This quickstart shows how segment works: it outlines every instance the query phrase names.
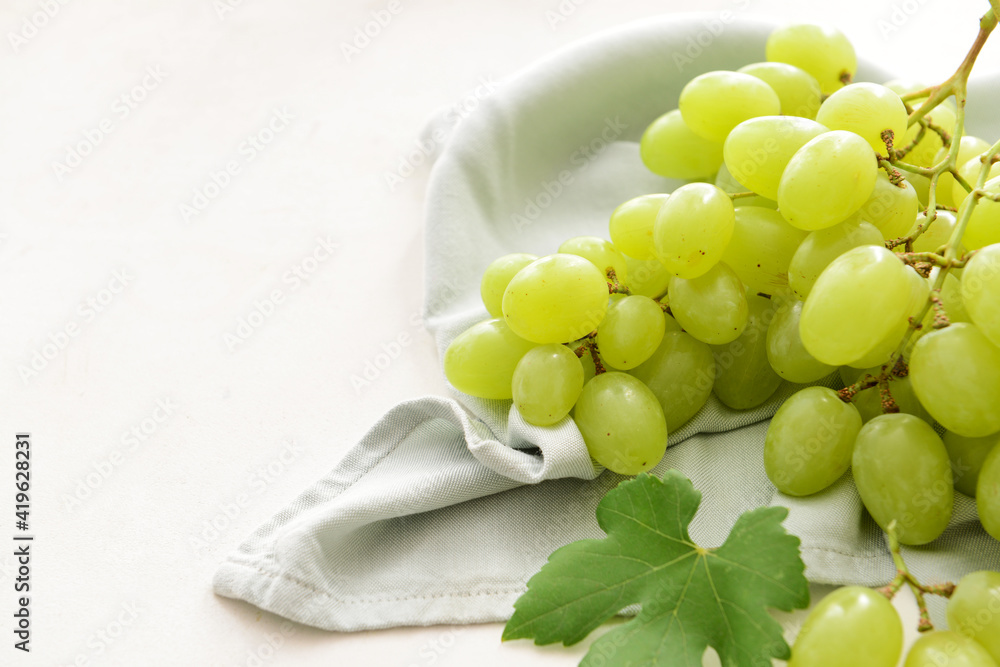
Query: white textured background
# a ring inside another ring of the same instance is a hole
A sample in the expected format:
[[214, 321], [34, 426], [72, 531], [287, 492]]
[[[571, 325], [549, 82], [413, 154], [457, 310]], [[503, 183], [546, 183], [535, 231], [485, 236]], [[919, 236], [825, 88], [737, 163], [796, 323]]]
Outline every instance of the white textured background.
[[[428, 173], [422, 165], [391, 188], [386, 177], [419, 154], [414, 140], [432, 111], [468, 99], [459, 116], [475, 104], [474, 92], [567, 43], [614, 25], [665, 12], [699, 10], [778, 20], [805, 20], [836, 25], [852, 39], [861, 57], [880, 59], [901, 76], [935, 82], [950, 73], [970, 42], [986, 0], [845, 0], [821, 3], [771, 0], [488, 0], [396, 0], [397, 12], [360, 51], [345, 56], [344, 47], [389, 1], [148, 0], [143, 2], [9, 0], [0, 7], [0, 305], [0, 664], [30, 665], [480, 665], [574, 665], [586, 650], [499, 644], [501, 626], [435, 627], [340, 635], [308, 629], [210, 593], [210, 579], [218, 561], [259, 524], [332, 466], [384, 411], [401, 399], [444, 391], [436, 350], [419, 321], [422, 293], [422, 202]], [[12, 504], [14, 430], [33, 433], [33, 653], [27, 657], [10, 647], [13, 605]], [[996, 43], [981, 56], [981, 72], [1000, 71]], [[67, 156], [82, 141], [84, 156]]]

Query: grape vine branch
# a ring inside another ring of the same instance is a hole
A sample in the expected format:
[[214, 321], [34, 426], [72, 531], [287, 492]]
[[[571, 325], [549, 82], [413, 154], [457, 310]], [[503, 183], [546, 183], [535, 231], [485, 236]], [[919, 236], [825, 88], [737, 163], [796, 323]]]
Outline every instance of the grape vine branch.
[[897, 573], [891, 583], [877, 590], [891, 600], [900, 591], [904, 584], [909, 586], [916, 599], [919, 611], [918, 631], [925, 632], [934, 630], [926, 603], [926, 595], [935, 595], [950, 598], [956, 587], [952, 582], [934, 585], [923, 585], [911, 573], [901, 554], [901, 545], [896, 534], [896, 522], [892, 521], [887, 528], [887, 539], [894, 563], [897, 569]]
[[[891, 376], [900, 376], [900, 369], [905, 368], [904, 353], [926, 317], [934, 309], [934, 328], [943, 328], [949, 323], [940, 298], [940, 293], [949, 269], [963, 267], [975, 252], [959, 257], [961, 242], [970, 219], [980, 199], [1000, 200], [1000, 196], [983, 190], [992, 165], [1000, 160], [1000, 141], [995, 144], [979, 158], [983, 164], [973, 187], [957, 170], [960, 141], [965, 132], [965, 115], [968, 81], [977, 59], [987, 40], [997, 26], [1000, 15], [1000, 0], [990, 0], [991, 7], [980, 20], [979, 31], [969, 51], [956, 71], [942, 83], [903, 95], [902, 99], [909, 113], [908, 128], [916, 124], [921, 126], [915, 140], [900, 150], [893, 149], [893, 133], [889, 131], [883, 132], [888, 158], [877, 157], [879, 164], [896, 184], [900, 185], [897, 168], [929, 178], [928, 201], [925, 211], [926, 221], [917, 226], [911, 235], [885, 243], [889, 249], [905, 245], [902, 260], [933, 279], [929, 297], [917, 315], [910, 319], [910, 326], [897, 349], [883, 367], [880, 376], [871, 384], [868, 376], [841, 391], [841, 399], [848, 401], [863, 388], [879, 385], [884, 409], [889, 412], [898, 411], [887, 384]], [[935, 253], [913, 253], [913, 242], [930, 228], [939, 215], [936, 194], [938, 180], [947, 172], [969, 193], [970, 201], [958, 211], [958, 218], [947, 243]], [[921, 167], [902, 160], [925, 135], [927, 131], [936, 131], [948, 152], [941, 161], [930, 167]], [[956, 100], [956, 120], [954, 133], [949, 133], [926, 118], [929, 112], [953, 96]], [[922, 102], [915, 110], [909, 102]]]

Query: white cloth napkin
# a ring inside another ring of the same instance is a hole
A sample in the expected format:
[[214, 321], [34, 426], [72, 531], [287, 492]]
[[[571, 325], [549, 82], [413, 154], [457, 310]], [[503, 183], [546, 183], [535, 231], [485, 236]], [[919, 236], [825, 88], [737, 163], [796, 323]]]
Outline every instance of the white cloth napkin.
[[[454, 392], [455, 399], [427, 397], [398, 404], [325, 476], [256, 531], [217, 569], [214, 591], [318, 628], [345, 631], [411, 625], [505, 621], [528, 579], [557, 547], [576, 539], [601, 536], [593, 512], [598, 500], [623, 478], [594, 467], [572, 419], [544, 429], [525, 423], [506, 401], [479, 400]], [[606, 236], [609, 214], [619, 203], [643, 193], [668, 192], [680, 183], [652, 176], [640, 162], [637, 142], [648, 122], [676, 106], [682, 85], [699, 73], [764, 61], [764, 44], [771, 25], [723, 21], [716, 15], [673, 16], [623, 26], [559, 51], [503, 83], [454, 132], [434, 168], [428, 195], [425, 321], [442, 351], [462, 329], [487, 317], [478, 292], [480, 274], [491, 260], [508, 252], [552, 253], [565, 238], [586, 234]], [[790, 507], [787, 529], [801, 537], [808, 578], [820, 583], [886, 584], [895, 572], [877, 527], [865, 513], [848, 472], [835, 486], [811, 498], [791, 498], [777, 493], [764, 474], [762, 454], [766, 420], [797, 387], [786, 383], [763, 407], [746, 412], [731, 411], [713, 398], [690, 423], [669, 436], [671, 446], [656, 472], [679, 468], [703, 494], [703, 505], [691, 528], [692, 536], [706, 546], [720, 545], [738, 514], [764, 504]], [[1000, 546], [977, 523], [974, 501], [958, 493], [953, 522], [943, 536], [926, 547], [906, 549], [915, 574], [933, 580], [956, 579], [972, 569], [1000, 569]], [[996, 138], [999, 122], [990, 114], [1000, 101], [1000, 85], [979, 84], [971, 94], [970, 131]], [[885, 81], [889, 75], [862, 63], [859, 80]]]

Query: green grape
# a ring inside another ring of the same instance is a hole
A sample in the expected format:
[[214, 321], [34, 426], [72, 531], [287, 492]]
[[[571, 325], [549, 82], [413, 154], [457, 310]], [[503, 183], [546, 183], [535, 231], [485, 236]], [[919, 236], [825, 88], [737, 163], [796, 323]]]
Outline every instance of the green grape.
[[955, 323], [945, 328], [926, 334], [914, 345], [910, 360], [910, 376], [917, 396], [933, 417], [947, 429], [967, 437], [982, 437], [1000, 430], [1000, 411], [996, 410], [1000, 402], [1000, 349], [993, 345], [975, 325], [967, 323]]
[[739, 207], [735, 209], [735, 227], [722, 259], [754, 293], [772, 294], [788, 285], [789, 264], [798, 246], [806, 236], [806, 232], [790, 226], [777, 211], [755, 206], [751, 207]]
[[819, 83], [812, 75], [795, 66], [778, 62], [761, 62], [742, 67], [737, 71], [759, 78], [769, 85], [778, 95], [783, 115], [814, 119], [821, 103], [822, 93]]
[[[720, 167], [713, 184], [729, 194], [744, 193], [748, 190], [734, 178], [724, 163]], [[735, 209], [756, 207], [767, 208], [773, 210], [777, 210], [777, 202], [758, 195], [739, 197], [733, 201]]]
[[879, 170], [872, 194], [859, 210], [859, 217], [879, 229], [884, 239], [889, 240], [898, 238], [907, 233], [918, 213], [920, 202], [916, 189], [909, 181], [904, 180], [903, 187], [893, 185], [884, 171]]
[[987, 457], [990, 453], [1000, 442], [1000, 433], [996, 433], [980, 438], [968, 438], [946, 430], [943, 440], [951, 462], [954, 478], [954, 485], [957, 490], [971, 497], [975, 497], [980, 472]]
[[585, 385], [574, 408], [574, 417], [591, 457], [613, 472], [626, 475], [635, 475], [654, 468], [663, 457], [667, 443], [667, 429], [662, 409], [656, 397], [648, 387], [631, 375], [620, 372], [607, 372], [596, 376]]
[[[913, 389], [909, 376], [901, 378], [891, 377], [889, 383], [889, 391], [901, 413], [913, 415], [929, 423], [934, 420], [920, 403]], [[878, 416], [883, 414], [881, 394], [877, 386], [862, 391], [855, 395], [852, 401], [865, 423]], [[881, 370], [881, 366], [865, 369], [862, 373], [877, 376]], [[863, 376], [859, 374], [857, 379]]]
[[1000, 448], [994, 446], [983, 462], [978, 477], [976, 487], [976, 496], [977, 508], [980, 520], [986, 532], [1000, 541]]
[[[947, 211], [937, 211], [935, 220], [928, 225], [926, 212], [922, 212], [916, 217], [915, 221], [905, 235], [912, 236], [916, 231], [918, 226], [922, 226], [924, 230], [916, 239], [913, 244], [913, 252], [934, 252], [947, 243], [956, 224], [955, 215]], [[896, 251], [900, 253], [905, 251], [905, 246], [897, 246]], [[962, 255], [961, 248], [959, 254]]]
[[880, 246], [861, 246], [848, 251], [840, 256], [827, 267], [816, 281], [803, 307], [800, 322], [800, 335], [805, 348], [819, 361], [836, 366], [853, 362], [871, 351], [897, 327], [899, 320], [905, 316], [910, 305], [912, 286], [905, 266], [894, 253]]
[[670, 280], [672, 276], [657, 259], [647, 260], [638, 260], [626, 255], [625, 257], [629, 279], [629, 288], [632, 294], [658, 298], [666, 293]]
[[905, 95], [923, 90], [927, 88], [927, 84], [915, 80], [901, 79], [893, 79], [883, 84], [888, 88], [901, 97]]
[[668, 431], [673, 432], [693, 417], [707, 401], [712, 391], [716, 370], [716, 364], [710, 347], [682, 331], [678, 330], [665, 333], [659, 347], [648, 360], [629, 373], [648, 386], [659, 402], [664, 414]]
[[753, 295], [748, 297], [748, 317], [746, 326], [739, 337], [728, 344], [712, 346], [717, 370], [713, 393], [728, 407], [738, 410], [743, 410], [758, 406], [771, 397], [783, 380], [771, 367], [767, 359], [766, 342], [768, 326], [774, 317], [774, 304], [767, 298]]
[[852, 465], [854, 480], [863, 503], [878, 525], [885, 531], [892, 521], [896, 521], [896, 530], [900, 543], [908, 545], [926, 544], [940, 536], [950, 522], [954, 498], [953, 481], [949, 458], [941, 439], [927, 423], [913, 415], [897, 413], [878, 416], [867, 422], [858, 433], [853, 452]]
[[445, 353], [443, 362], [445, 374], [449, 382], [459, 391], [479, 398], [496, 399], [508, 399], [512, 397], [511, 384], [516, 366], [521, 358], [536, 345], [519, 337], [500, 319], [490, 319], [474, 325], [460, 334], [450, 343]]
[[724, 155], [726, 167], [737, 182], [762, 196], [773, 200], [777, 198], [779, 185], [783, 171], [795, 153], [809, 141], [830, 130], [813, 120], [791, 116], [762, 116], [745, 121], [736, 126], [728, 136], [724, 145]]
[[838, 90], [855, 75], [857, 67], [856, 55], [853, 47], [846, 37], [838, 30], [805, 24], [797, 24], [777, 28], [770, 35], [766, 44], [766, 54], [767, 60], [787, 63], [800, 68], [814, 77], [818, 82], [823, 93], [830, 94]]
[[873, 192], [877, 175], [877, 168], [872, 149], [863, 138], [851, 132], [835, 130], [812, 139], [795, 153], [782, 174], [778, 194], [779, 210], [788, 222], [796, 227], [810, 231], [833, 226], [859, 210]]
[[788, 667], [895, 667], [902, 653], [903, 641], [903, 626], [898, 614], [892, 604], [885, 596], [869, 588], [856, 586], [838, 588], [818, 602], [806, 619], [795, 641]]
[[797, 383], [810, 383], [827, 376], [834, 371], [836, 367], [819, 362], [803, 346], [799, 332], [799, 323], [803, 302], [798, 300], [783, 304], [778, 310], [768, 329], [766, 339], [766, 350], [769, 362], [777, 374], [787, 380]]
[[811, 232], [805, 238], [795, 251], [788, 268], [788, 279], [789, 285], [798, 297], [805, 300], [819, 276], [828, 265], [845, 252], [854, 248], [867, 245], [883, 245], [883, 237], [878, 229], [855, 215], [843, 222], [832, 227]]
[[907, 320], [902, 317], [896, 321], [894, 326], [884, 338], [879, 341], [876, 345], [860, 358], [848, 363], [849, 366], [860, 369], [864, 369], [882, 365], [887, 363], [895, 350], [899, 347], [909, 325]]
[[532, 348], [518, 362], [512, 377], [512, 398], [519, 412], [528, 423], [540, 426], [552, 425], [563, 419], [573, 407], [583, 387], [584, 381], [584, 371], [579, 359], [573, 352], [564, 345], [550, 344]]
[[862, 425], [862, 420], [855, 407], [841, 400], [834, 390], [824, 387], [813, 386], [801, 390], [784, 402], [770, 422], [765, 440], [764, 457], [765, 471], [776, 488], [783, 493], [794, 496], [810, 495], [825, 489], [838, 479], [850, 466], [855, 439]]
[[672, 278], [668, 290], [668, 296], [672, 314], [683, 329], [700, 341], [713, 345], [720, 345], [733, 341], [742, 333], [747, 321], [749, 308], [744, 287], [735, 272], [720, 261], [702, 276], [689, 280], [676, 277]]
[[[960, 283], [960, 300], [970, 319], [994, 345], [1000, 346], [1000, 244], [992, 244], [981, 249], [967, 264]], [[950, 306], [945, 299], [945, 308]]]
[[856, 369], [846, 365], [839, 367], [838, 374], [845, 386], [851, 385], [864, 376], [866, 370], [870, 371], [870, 369], [860, 370], [862, 369]]
[[656, 219], [653, 236], [656, 256], [669, 272], [686, 279], [691, 279], [703, 275], [719, 261], [732, 235], [735, 222], [734, 209], [731, 198], [717, 186], [704, 183], [691, 183], [675, 190], [661, 208]]
[[567, 240], [559, 246], [558, 253], [574, 255], [587, 259], [598, 268], [603, 275], [608, 276], [608, 269], [613, 269], [619, 283], [626, 284], [628, 278], [626, 261], [623, 254], [617, 250], [612, 243], [599, 237], [591, 236], [579, 236]]
[[653, 245], [653, 230], [659, 210], [670, 195], [663, 194], [650, 194], [634, 198], [618, 206], [612, 214], [609, 225], [609, 232], [612, 243], [622, 254], [641, 260], [650, 260], [656, 258]]
[[907, 129], [908, 116], [906, 108], [899, 95], [887, 88], [877, 84], [864, 82], [851, 84], [835, 92], [824, 101], [816, 116], [818, 122], [833, 130], [845, 130], [853, 132], [864, 138], [875, 151], [884, 157], [888, 155], [887, 145], [882, 138], [882, 133], [887, 130], [892, 132], [894, 137], [903, 136]]
[[[965, 163], [958, 162], [959, 166], [958, 173], [970, 186], [974, 187], [978, 181], [979, 176], [983, 165], [978, 155], [969, 158]], [[957, 206], [962, 204], [968, 196], [969, 192], [956, 180], [952, 187], [952, 196], [954, 204]], [[991, 180], [1000, 177], [1000, 161], [991, 165], [988, 175], [987, 180]]]
[[759, 116], [778, 115], [781, 109], [777, 93], [767, 84], [760, 79], [751, 75], [728, 71], [714, 71], [697, 76], [685, 85], [680, 94], [679, 107], [685, 124], [697, 135], [716, 142], [724, 142], [730, 131], [742, 121]]
[[997, 667], [997, 663], [982, 645], [954, 631], [944, 630], [925, 633], [914, 643], [908, 652], [904, 667]]
[[648, 126], [640, 141], [640, 153], [642, 161], [650, 171], [662, 177], [686, 180], [709, 177], [717, 171], [722, 161], [722, 140], [710, 140], [695, 134], [685, 123], [680, 110], [673, 110], [659, 117]]
[[[909, 303], [907, 310], [907, 316], [915, 318], [926, 304], [930, 294], [930, 285], [929, 281], [919, 274], [912, 266], [908, 266], [905, 272], [911, 284], [911, 291]], [[950, 274], [946, 276], [945, 286], [949, 285], [948, 277], [952, 279], [950, 285], [957, 286], [957, 280]]]
[[665, 328], [664, 313], [656, 302], [645, 296], [634, 295], [624, 297], [610, 305], [604, 320], [598, 328], [596, 340], [602, 360], [610, 367], [621, 370], [627, 370], [637, 366], [649, 358], [660, 344]]
[[523, 268], [539, 258], [534, 255], [523, 253], [516, 253], [502, 256], [491, 263], [484, 272], [481, 283], [481, 297], [490, 315], [496, 318], [502, 317], [502, 301], [505, 290], [513, 277]]
[[591, 262], [572, 254], [557, 254], [543, 257], [519, 271], [509, 283], [503, 297], [502, 308], [506, 323], [518, 336], [537, 343], [564, 343], [579, 339], [595, 330], [605, 316], [608, 302], [608, 285], [602, 273]]
[[[929, 167], [933, 165], [933, 159], [943, 145], [943, 141], [938, 133], [928, 129], [921, 140], [903, 159], [908, 163], [923, 167]], [[947, 103], [941, 103], [924, 118], [953, 135], [957, 118], [955, 108]], [[898, 133], [894, 144], [895, 148], [900, 149], [912, 143], [918, 136], [920, 129], [920, 124], [916, 123], [909, 127], [902, 139]], [[912, 108], [917, 109], [922, 105], [926, 98], [908, 101]]]
[[[978, 200], [968, 196], [961, 204], [957, 215], [961, 219], [968, 207], [976, 205], [969, 218], [962, 240], [963, 245], [970, 250], [975, 250], [990, 245], [1000, 243], [1000, 202], [994, 202], [985, 197]], [[1000, 176], [986, 182], [983, 189], [988, 193], [995, 195], [1000, 195]]]
[[580, 357], [580, 361], [584, 374], [584, 385], [597, 375], [595, 366], [591, 352], [586, 352]]
[[917, 194], [919, 203], [922, 207], [928, 204], [930, 178], [916, 173], [907, 172], [905, 175], [905, 180], [912, 185]]
[[[963, 135], [960, 141], [956, 164], [960, 167], [989, 150], [990, 144], [983, 139], [970, 135]], [[956, 206], [961, 201], [955, 198], [954, 189], [956, 185], [960, 190], [963, 200], [966, 192], [950, 172], [944, 172], [939, 177], [936, 190], [938, 203], [947, 206]], [[932, 164], [938, 164], [946, 157], [949, 151], [949, 147], [942, 147], [935, 156]]]
[[979, 571], [967, 574], [959, 582], [946, 607], [946, 615], [949, 628], [979, 643], [988, 651], [995, 661], [1000, 661], [1000, 573], [989, 571]]

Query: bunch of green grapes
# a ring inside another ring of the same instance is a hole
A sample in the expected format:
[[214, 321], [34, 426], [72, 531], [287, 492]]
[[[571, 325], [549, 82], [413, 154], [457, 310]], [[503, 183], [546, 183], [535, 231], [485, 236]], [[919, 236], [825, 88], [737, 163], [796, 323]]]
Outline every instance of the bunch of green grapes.
[[[858, 586], [839, 588], [819, 602], [809, 614], [794, 643], [788, 667], [896, 667], [903, 652], [904, 635], [901, 619], [887, 596], [893, 595], [898, 588], [891, 585], [879, 591]], [[906, 667], [996, 667], [1000, 662], [1000, 572], [980, 571], [967, 574], [952, 591], [950, 586], [921, 587], [923, 592], [950, 596], [947, 605], [948, 630], [935, 630], [925, 621], [920, 638], [910, 647], [902, 664]]]
[[639, 145], [642, 162], [657, 175], [689, 181], [670, 193], [652, 193], [624, 202], [610, 214], [609, 239], [573, 237], [545, 258], [520, 253], [499, 258], [486, 269], [480, 291], [491, 317], [456, 337], [444, 356], [446, 376], [459, 391], [484, 398], [509, 399], [525, 422], [544, 428], [572, 417], [595, 461], [618, 473], [636, 474], [656, 466], [665, 451], [667, 436], [699, 412], [712, 394], [735, 411], [760, 406], [785, 382], [804, 386], [777, 410], [763, 447], [766, 473], [781, 492], [798, 496], [821, 492], [851, 468], [864, 505], [883, 528], [895, 520], [903, 544], [924, 544], [940, 536], [950, 520], [955, 491], [976, 496], [983, 526], [1000, 540], [1000, 164], [1000, 147], [964, 134], [962, 109], [951, 96], [903, 83], [853, 83], [857, 60], [849, 41], [838, 31], [800, 24], [775, 30], [767, 41], [767, 62], [698, 75], [681, 90], [678, 106], [649, 125]]

